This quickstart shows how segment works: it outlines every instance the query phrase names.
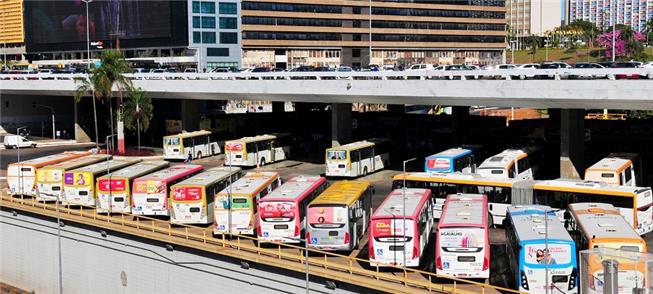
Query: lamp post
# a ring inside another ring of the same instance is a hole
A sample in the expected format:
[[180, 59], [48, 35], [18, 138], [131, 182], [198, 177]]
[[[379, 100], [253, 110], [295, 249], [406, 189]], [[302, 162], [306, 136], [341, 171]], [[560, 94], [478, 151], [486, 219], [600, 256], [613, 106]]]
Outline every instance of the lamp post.
[[[412, 159], [404, 160], [403, 163], [403, 176], [402, 197], [402, 205], [403, 215], [404, 217], [402, 218], [403, 222], [402, 227], [403, 237], [404, 243], [406, 239], [406, 217], [405, 219], [406, 211], [406, 164], [409, 162], [416, 160], [418, 158], [410, 158]], [[403, 266], [405, 269], [406, 265], [406, 254], [405, 256], [406, 250], [405, 246], [403, 246]]]
[[545, 246], [544, 260], [545, 274], [545, 294], [546, 294], [550, 293], [549, 288], [549, 273], [548, 262], [549, 264], [548, 255], [550, 254], [548, 248], [548, 216], [549, 210], [545, 208], [544, 211], [544, 216], [545, 234], [544, 238]]
[[[309, 285], [309, 255], [308, 240], [306, 237], [306, 232], [305, 232], [303, 240], [302, 238], [290, 238], [288, 239], [295, 240], [300, 242], [304, 242], [305, 258], [305, 270], [306, 294], [309, 294], [310, 290]], [[308, 202], [304, 207], [304, 211], [308, 211]]]
[[109, 186], [108, 188], [109, 196], [108, 194], [109, 199], [108, 203], [107, 214], [109, 215], [111, 214], [112, 206], [112, 192], [111, 181], [110, 164], [109, 166], [110, 159], [108, 151], [109, 142], [109, 138], [117, 136], [117, 134], [112, 134], [107, 136], [106, 137], [105, 143], [107, 147], [107, 157], [106, 164], [108, 179]]
[[371, 66], [373, 58], [372, 55], [372, 0], [369, 0], [369, 10], [368, 15], [369, 35], [368, 37], [369, 41], [369, 57], [368, 66]]
[[7, 52], [6, 32], [6, 16], [7, 12], [3, 12], [2, 16], [3, 30], [3, 37], [2, 35], [3, 41], [3, 56], [4, 70], [8, 69], [7, 68], [7, 56], [6, 52]]
[[50, 106], [44, 105], [42, 104], [34, 103], [35, 108], [36, 107], [40, 107], [49, 109], [51, 113], [52, 121], [52, 138], [54, 141], [55, 137], [55, 119], [54, 108]]
[[545, 61], [546, 61], [550, 60], [548, 58], [548, 49], [550, 45], [550, 42], [548, 36], [545, 40]]
[[616, 7], [613, 7], [613, 2], [615, 1], [610, 1], [611, 13], [610, 20], [611, 18], [612, 26], [612, 62], [614, 63], [616, 59], [616, 54], [615, 50], [616, 46], [616, 10], [615, 12]]
[[81, 1], [85, 3], [86, 9], [86, 30], [87, 60], [88, 68], [89, 72], [91, 67], [90, 65], [91, 63], [90, 48], [90, 35], [89, 30], [90, 32], [89, 25], [89, 3], [93, 1], [94, 0], [83, 0]]
[[517, 41], [516, 40], [512, 40], [510, 41], [511, 49], [511, 64], [515, 64], [515, 52], [516, 46], [515, 46]]
[[[22, 142], [22, 137], [20, 134], [20, 130], [28, 127], [25, 126], [17, 128], [17, 129], [16, 133], [18, 137], [17, 138], [16, 149], [17, 147], [17, 163], [20, 163], [20, 146]], [[24, 180], [22, 176], [22, 165], [19, 171], [19, 194], [22, 195], [24, 191], [23, 190], [23, 182]]]

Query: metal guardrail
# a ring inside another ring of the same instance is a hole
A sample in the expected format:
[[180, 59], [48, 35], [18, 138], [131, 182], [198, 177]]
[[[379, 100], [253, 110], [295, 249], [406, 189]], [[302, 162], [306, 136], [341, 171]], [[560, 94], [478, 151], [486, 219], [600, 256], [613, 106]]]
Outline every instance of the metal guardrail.
[[[142, 216], [121, 213], [111, 214], [98, 214], [94, 207], [59, 205], [60, 218], [75, 222], [84, 221], [84, 224], [157, 240], [250, 261], [260, 262], [265, 258], [278, 261], [264, 264], [303, 272], [306, 260], [304, 247], [280, 243], [263, 243], [273, 245], [269, 248], [262, 247], [255, 237], [240, 235], [224, 235], [220, 238], [213, 237], [211, 229], [186, 225], [173, 225], [168, 221]], [[370, 266], [369, 260], [313, 249], [309, 249], [309, 253], [323, 257], [309, 256], [308, 262], [313, 268], [308, 271], [312, 274], [369, 288], [385, 291], [409, 293], [420, 291], [451, 293], [485, 293], [489, 290], [500, 291], [504, 293], [520, 293], [519, 291], [477, 282], [437, 274], [414, 269], [391, 266], [394, 272], [388, 273], [380, 270], [379, 266]], [[33, 197], [19, 196], [11, 196], [1, 192], [0, 199], [0, 206], [31, 212], [56, 218], [56, 204], [36, 201]], [[438, 280], [448, 281], [448, 283], [433, 283]], [[413, 278], [412, 276], [422, 276], [423, 280]], [[236, 250], [234, 252], [224, 251], [226, 249]], [[293, 262], [297, 267], [292, 268]]]
[[[261, 72], [254, 73], [250, 72], [230, 73], [126, 73], [126, 77], [133, 80], [330, 80], [401, 80], [416, 79], [420, 80], [441, 79], [461, 80], [480, 79], [500, 79], [505, 80], [539, 78], [546, 78], [558, 80], [567, 79], [599, 79], [642, 78], [653, 79], [653, 68], [607, 68], [603, 69], [529, 69], [465, 70], [430, 71], [391, 71], [369, 72]], [[87, 74], [0, 74], [0, 80], [61, 80], [82, 79], [86, 78]]]

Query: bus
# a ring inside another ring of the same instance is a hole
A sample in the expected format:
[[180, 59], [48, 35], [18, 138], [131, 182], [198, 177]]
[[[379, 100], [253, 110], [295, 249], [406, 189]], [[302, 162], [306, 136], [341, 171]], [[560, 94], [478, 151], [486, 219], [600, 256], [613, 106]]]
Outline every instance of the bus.
[[205, 156], [212, 156], [220, 153], [221, 151], [217, 142], [213, 137], [211, 131], [201, 130], [200, 131], [188, 132], [163, 137], [164, 160], [187, 160], [191, 155], [193, 159], [201, 158]]
[[214, 234], [241, 234], [254, 235], [256, 226], [258, 203], [260, 199], [268, 194], [281, 184], [280, 174], [276, 172], [248, 172], [247, 174], [221, 191], [216, 196], [214, 211], [214, 222], [215, 220]]
[[638, 162], [638, 154], [611, 154], [607, 157], [602, 159], [590, 167], [586, 169], [584, 179], [590, 181], [604, 182], [609, 184], [631, 186], [635, 187], [640, 182], [639, 177], [642, 175], [636, 170], [634, 162]]
[[607, 203], [612, 205], [618, 209], [620, 213], [631, 226], [641, 235], [643, 235], [653, 230], [653, 196], [650, 187], [616, 186], [600, 182], [587, 181], [567, 179], [559, 179], [555, 180], [537, 181], [533, 186], [533, 197], [534, 203], [538, 204], [547, 205], [564, 212], [570, 203], [591, 202]]
[[253, 137], [245, 137], [237, 140], [233, 140], [225, 142], [225, 165], [244, 166], [248, 167], [263, 166], [268, 163], [278, 162], [286, 159], [290, 157], [291, 136], [287, 134], [271, 134], [269, 135], [260, 135]]
[[81, 157], [90, 155], [92, 153], [87, 151], [83, 151], [81, 152], [65, 152], [19, 162], [9, 164], [7, 168], [7, 186], [11, 195], [21, 195], [36, 196], [36, 176], [37, 170], [46, 166], [51, 165]]
[[171, 213], [170, 218], [170, 222], [176, 224], [212, 224], [214, 215], [214, 200], [216, 195], [230, 184], [238, 180], [242, 175], [242, 170], [238, 167], [214, 167], [189, 178], [174, 185], [170, 189]]
[[457, 147], [458, 148], [453, 148], [425, 157], [424, 172], [445, 173], [458, 172], [471, 173], [475, 172], [475, 168], [474, 163], [475, 157], [473, 153], [473, 150], [465, 148]]
[[389, 140], [381, 138], [375, 138], [347, 144], [336, 147], [330, 148], [326, 150], [326, 176], [341, 177], [352, 177], [365, 176], [369, 173], [384, 169], [389, 166], [390, 162], [389, 153]]
[[482, 194], [459, 194], [448, 195], [436, 232], [436, 258], [435, 263], [436, 273], [461, 278], [489, 278], [490, 250], [488, 219], [488, 207], [487, 196]]
[[124, 158], [113, 158], [113, 159], [71, 170], [65, 172], [64, 177], [64, 189], [62, 203], [66, 205], [96, 206], [96, 187], [95, 183], [98, 178], [106, 174], [126, 167], [137, 163], [141, 161], [140, 159]]
[[321, 250], [342, 250], [347, 251], [355, 249], [366, 232], [371, 212], [371, 202], [373, 191], [372, 185], [367, 181], [348, 181], [344, 180], [335, 182], [315, 199], [309, 203], [308, 214], [308, 231], [306, 237], [309, 247]]
[[582, 202], [584, 203], [569, 203], [568, 210], [570, 217], [567, 223], [568, 230], [570, 231], [580, 250], [596, 248], [606, 248], [629, 251], [640, 252], [647, 252], [647, 247], [646, 243], [613, 205], [605, 203]]
[[109, 160], [113, 157], [110, 155], [101, 155], [90, 155], [77, 158], [41, 168], [37, 170], [37, 191], [36, 200], [41, 201], [57, 201], [63, 197], [64, 175], [66, 171], [78, 168], [100, 162]]
[[305, 236], [306, 220], [306, 210], [309, 203], [325, 190], [327, 183], [324, 177], [316, 176], [300, 175], [292, 178], [266, 196], [259, 200], [258, 205], [258, 223], [257, 230], [258, 240], [264, 242], [299, 243], [301, 238]]
[[416, 189], [396, 189], [391, 191], [374, 213], [370, 220], [370, 232], [368, 242], [368, 255], [370, 262], [370, 266], [403, 266], [412, 267], [418, 267], [423, 256], [433, 228], [433, 221], [431, 203], [431, 191], [427, 189]]
[[500, 153], [488, 158], [479, 165], [477, 172], [481, 175], [490, 178], [512, 178], [528, 180], [533, 180], [538, 173], [539, 169], [539, 164], [541, 160], [541, 148], [530, 146], [528, 147], [507, 149]]
[[502, 223], [508, 206], [515, 204], [533, 204], [532, 199], [532, 182], [514, 179], [509, 179], [487, 178], [477, 174], [466, 174], [458, 172], [450, 173], [425, 173], [411, 173], [399, 174], [393, 177], [393, 189], [402, 188], [405, 179], [407, 188], [426, 188], [432, 191], [434, 218], [439, 220], [447, 196], [451, 194], [463, 193], [478, 194], [486, 194], [488, 201], [488, 209], [490, 213], [489, 224], [491, 226]]
[[200, 172], [204, 169], [202, 165], [185, 164], [177, 165], [134, 179], [133, 182], [131, 201], [132, 205], [132, 214], [138, 215], [159, 216], [170, 216], [169, 194], [169, 188], [173, 185], [186, 179]]
[[508, 261], [513, 274], [516, 287], [520, 291], [531, 293], [578, 293], [578, 275], [576, 251], [576, 244], [560, 221], [551, 207], [540, 205], [533, 205], [529, 206], [514, 206], [508, 207], [505, 227], [506, 241], [506, 249]]
[[169, 163], [166, 161], [145, 161], [140, 163], [121, 169], [98, 178], [96, 182], [97, 196], [96, 211], [99, 213], [131, 213], [131, 187], [134, 179], [168, 167]]

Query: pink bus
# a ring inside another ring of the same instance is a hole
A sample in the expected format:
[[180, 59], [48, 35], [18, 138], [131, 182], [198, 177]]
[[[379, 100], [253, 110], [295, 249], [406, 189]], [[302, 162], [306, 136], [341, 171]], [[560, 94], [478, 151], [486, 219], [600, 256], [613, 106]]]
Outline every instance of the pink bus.
[[203, 170], [203, 166], [199, 165], [190, 165], [180, 164], [150, 174], [142, 177], [137, 178], [133, 181], [132, 198], [132, 213], [138, 215], [151, 215], [170, 216], [170, 208], [168, 195], [171, 186], [186, 179]]
[[436, 231], [436, 273], [462, 278], [489, 278], [490, 247], [488, 225], [488, 203], [487, 196], [483, 194], [459, 194], [448, 195]]
[[433, 224], [433, 214], [430, 189], [408, 188], [404, 190], [396, 189], [389, 194], [371, 217], [368, 247], [369, 258], [371, 266], [400, 266], [404, 265], [411, 267], [418, 267], [432, 230]]
[[257, 233], [259, 241], [266, 242], [299, 243], [305, 229], [307, 205], [325, 189], [327, 185], [326, 178], [317, 176], [308, 176], [300, 175], [291, 179], [258, 201], [258, 218]]

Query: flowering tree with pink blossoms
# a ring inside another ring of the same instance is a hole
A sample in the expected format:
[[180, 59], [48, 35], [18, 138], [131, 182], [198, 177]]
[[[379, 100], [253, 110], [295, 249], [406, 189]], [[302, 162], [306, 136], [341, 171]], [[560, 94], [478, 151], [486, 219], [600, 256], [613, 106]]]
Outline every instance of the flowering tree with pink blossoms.
[[[618, 25], [615, 34], [615, 46], [614, 44], [615, 55], [619, 57], [635, 57], [642, 54], [643, 47], [642, 42], [646, 39], [643, 34], [637, 31], [633, 31], [631, 27], [629, 26]], [[607, 59], [612, 56], [613, 44], [612, 46], [613, 31], [610, 31], [603, 34], [599, 35], [596, 41], [600, 46], [604, 48], [604, 55]]]

